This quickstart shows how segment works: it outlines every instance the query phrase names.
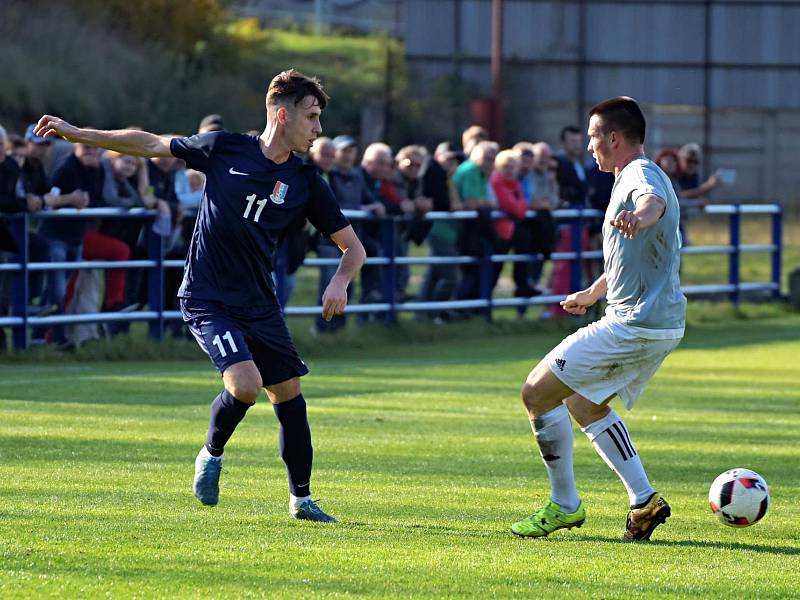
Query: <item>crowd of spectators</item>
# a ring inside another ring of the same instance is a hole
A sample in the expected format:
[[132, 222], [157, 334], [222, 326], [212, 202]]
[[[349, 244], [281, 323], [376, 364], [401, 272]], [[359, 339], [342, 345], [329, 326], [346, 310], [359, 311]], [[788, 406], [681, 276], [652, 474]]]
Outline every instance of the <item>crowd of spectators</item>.
[[[329, 184], [343, 209], [363, 210], [376, 218], [352, 221], [369, 257], [408, 255], [411, 245], [426, 246], [430, 257], [470, 256], [475, 257], [512, 253], [535, 256], [508, 267], [515, 297], [528, 298], [543, 294], [567, 295], [571, 288], [570, 262], [557, 260], [548, 270], [544, 267], [553, 252], [573, 249], [572, 228], [553, 219], [552, 211], [561, 208], [593, 208], [604, 210], [610, 197], [614, 176], [600, 172], [585, 150], [586, 137], [577, 127], [563, 127], [557, 152], [546, 142], [521, 141], [503, 150], [481, 126], [471, 126], [463, 132], [461, 143], [441, 142], [431, 154], [424, 145], [407, 145], [395, 151], [385, 143], [371, 143], [362, 149], [352, 135], [318, 138], [307, 156]], [[32, 124], [22, 136], [10, 135], [0, 126], [0, 213], [28, 212], [33, 215], [62, 208], [111, 207], [130, 209], [139, 207], [157, 211], [157, 218], [97, 219], [29, 219], [28, 260], [32, 262], [117, 261], [146, 258], [146, 226], [162, 237], [166, 257], [184, 259], [204, 187], [204, 176], [174, 158], [144, 159], [34, 135]], [[90, 270], [59, 269], [30, 273], [30, 313], [42, 315], [57, 313], [136, 310], [147, 304], [147, 283], [142, 270], [107, 269], [103, 278]], [[490, 277], [482, 279], [479, 265], [441, 263], [428, 265], [416, 290], [412, 289], [410, 271], [407, 265], [397, 265], [392, 292], [396, 302], [476, 299], [496, 287], [505, 264], [495, 262]], [[670, 178], [680, 198], [699, 203], [721, 182], [718, 173], [702, 181], [698, 169], [703, 153], [696, 143], [676, 149], [664, 148], [654, 158]], [[284, 302], [293, 289], [294, 273], [310, 250], [321, 258], [339, 258], [339, 248], [304, 224], [286, 238], [281, 253], [289, 268]], [[124, 325], [109, 326], [102, 332], [95, 325], [67, 329], [58, 326], [33, 331], [34, 342], [56, 344], [67, 348], [102, 334], [113, 335], [125, 329]], [[386, 301], [382, 267], [365, 265], [350, 298], [368, 304]], [[22, 240], [0, 215], [0, 260], [13, 260]], [[175, 294], [180, 282], [180, 269], [165, 271], [165, 308], [177, 309]], [[429, 211], [448, 212], [461, 210], [477, 211], [476, 220], [429, 220], [424, 218]], [[600, 220], [585, 227], [579, 242], [584, 249], [600, 248]], [[0, 315], [9, 314], [9, 274], [0, 273]], [[320, 335], [345, 326], [345, 315], [329, 321], [318, 319], [312, 331]], [[467, 312], [443, 311], [417, 315], [437, 322], [466, 318]], [[221, 115], [209, 115], [200, 122], [199, 133], [224, 129]], [[334, 265], [319, 268], [318, 300], [335, 271]], [[387, 217], [395, 217], [394, 247], [387, 247]], [[543, 319], [565, 315], [556, 303], [542, 313]], [[586, 261], [584, 278], [594, 277], [600, 266]], [[172, 325], [174, 336], [184, 335], [179, 321]], [[0, 328], [0, 352], [7, 345]], [[496, 209], [506, 214], [501, 218], [492, 218]]]

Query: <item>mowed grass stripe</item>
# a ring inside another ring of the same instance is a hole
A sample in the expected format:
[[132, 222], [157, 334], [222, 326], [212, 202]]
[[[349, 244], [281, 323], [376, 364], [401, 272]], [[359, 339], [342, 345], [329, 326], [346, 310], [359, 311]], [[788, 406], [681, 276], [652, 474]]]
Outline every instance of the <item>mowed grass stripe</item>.
[[[541, 540], [517, 540], [508, 530], [510, 522], [533, 511], [547, 496], [546, 478], [517, 392], [528, 371], [554, 341], [553, 335], [459, 340], [414, 347], [377, 348], [365, 359], [343, 352], [338, 359], [313, 358], [311, 375], [304, 379], [316, 449], [313, 494], [343, 523], [329, 528], [290, 521], [286, 516], [285, 470], [277, 454], [275, 418], [266, 402], [252, 410], [228, 447], [220, 506], [203, 508], [191, 495], [192, 460], [205, 435], [209, 403], [221, 385], [206, 361], [163, 363], [101, 363], [61, 372], [51, 366], [3, 367], [0, 390], [0, 596], [17, 598], [70, 597], [328, 597], [347, 595], [382, 597], [714, 598], [734, 594], [741, 597], [789, 598], [800, 590], [800, 529], [794, 516], [800, 491], [800, 401], [797, 368], [799, 318], [743, 322], [690, 330], [684, 343], [666, 362], [634, 411], [623, 415], [654, 484], [666, 493], [675, 513], [650, 544], [619, 544], [626, 508], [625, 491], [576, 427], [575, 458], [577, 481], [590, 515], [583, 528]], [[745, 530], [728, 529], [717, 522], [707, 508], [707, 488], [718, 473], [738, 465], [759, 471], [771, 485], [773, 506], [765, 521]]]

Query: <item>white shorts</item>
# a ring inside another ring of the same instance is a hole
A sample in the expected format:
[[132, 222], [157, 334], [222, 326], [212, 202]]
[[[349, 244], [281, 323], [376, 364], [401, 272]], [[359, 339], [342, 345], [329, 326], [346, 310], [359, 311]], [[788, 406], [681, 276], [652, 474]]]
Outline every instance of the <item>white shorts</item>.
[[649, 339], [641, 337], [632, 327], [603, 317], [567, 337], [547, 355], [544, 359], [555, 376], [574, 391], [597, 404], [601, 404], [616, 394], [621, 398], [627, 409], [631, 409], [667, 355], [680, 344], [680, 339]]

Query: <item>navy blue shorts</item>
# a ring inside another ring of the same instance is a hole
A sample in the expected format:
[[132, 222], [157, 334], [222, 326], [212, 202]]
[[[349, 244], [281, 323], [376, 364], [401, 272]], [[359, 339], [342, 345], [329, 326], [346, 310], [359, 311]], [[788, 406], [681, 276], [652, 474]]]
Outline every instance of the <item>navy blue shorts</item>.
[[300, 358], [291, 338], [280, 306], [233, 307], [217, 302], [183, 298], [180, 302], [183, 318], [196, 340], [221, 374], [233, 364], [244, 361], [253, 360], [261, 375], [264, 386], [276, 384], [308, 373], [308, 368]]

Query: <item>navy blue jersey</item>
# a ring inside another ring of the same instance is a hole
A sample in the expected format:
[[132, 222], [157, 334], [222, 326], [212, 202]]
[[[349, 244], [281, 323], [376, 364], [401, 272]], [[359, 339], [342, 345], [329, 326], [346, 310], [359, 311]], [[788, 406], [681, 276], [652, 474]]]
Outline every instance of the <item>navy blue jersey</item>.
[[257, 137], [219, 131], [172, 139], [170, 149], [173, 155], [186, 161], [188, 167], [206, 173], [206, 184], [190, 244], [182, 283], [178, 293], [178, 297], [217, 301], [232, 306], [257, 306], [277, 303], [272, 275], [275, 263], [275, 252], [283, 232], [291, 225], [307, 218], [318, 231], [327, 236], [347, 226], [349, 222], [343, 215], [330, 188], [318, 174], [315, 167], [306, 165], [293, 154], [283, 164], [277, 164], [263, 156]]
[[[77, 157], [73, 154], [60, 164], [53, 175], [53, 185], [60, 189], [60, 193], [65, 194], [80, 190], [86, 191], [90, 196], [89, 208], [96, 208], [106, 206], [103, 197], [103, 190], [105, 179], [105, 172], [102, 164], [96, 168], [84, 166]], [[90, 225], [90, 219], [46, 219], [41, 222], [39, 232], [47, 238], [60, 240], [76, 245], [82, 243], [83, 238]]]

